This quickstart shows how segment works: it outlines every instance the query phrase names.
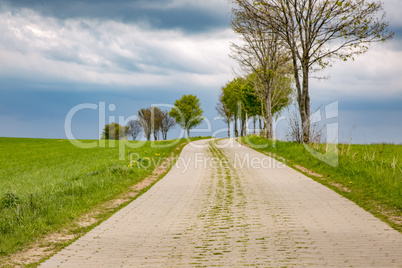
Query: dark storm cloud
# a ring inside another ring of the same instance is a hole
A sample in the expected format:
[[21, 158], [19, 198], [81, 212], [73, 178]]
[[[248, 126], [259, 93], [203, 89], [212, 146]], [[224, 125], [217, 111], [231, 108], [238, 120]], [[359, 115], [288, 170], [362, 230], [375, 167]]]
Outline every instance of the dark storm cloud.
[[394, 34], [393, 40], [387, 43], [390, 43], [390, 49], [398, 51], [401, 51], [402, 49], [402, 26], [392, 25], [390, 27], [390, 32], [391, 30]]
[[186, 33], [207, 31], [212, 29], [228, 27], [229, 19], [229, 8], [226, 1], [190, 1], [168, 0], [123, 0], [117, 1], [95, 0], [71, 0], [67, 1], [63, 0], [13, 0], [11, 1], [5, 1], [6, 5], [12, 9], [28, 8], [34, 10], [44, 16], [49, 16], [64, 20], [71, 18], [82, 18], [106, 20], [114, 20], [126, 23], [139, 23], [144, 22], [158, 29], [179, 29]]

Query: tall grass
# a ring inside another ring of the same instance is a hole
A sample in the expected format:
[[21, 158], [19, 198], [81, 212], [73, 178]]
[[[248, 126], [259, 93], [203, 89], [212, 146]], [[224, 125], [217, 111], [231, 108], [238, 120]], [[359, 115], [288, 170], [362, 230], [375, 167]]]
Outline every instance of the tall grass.
[[[307, 151], [301, 143], [282, 142], [278, 141], [274, 142], [257, 136], [252, 136], [243, 139], [243, 141], [249, 143], [251, 147], [258, 145], [265, 145], [265, 149], [256, 149], [261, 151], [285, 158], [290, 166], [300, 165], [316, 173], [323, 175], [323, 178], [315, 178], [316, 180], [333, 188], [345, 196], [376, 215], [390, 222], [392, 226], [401, 231], [402, 207], [402, 145], [384, 144], [361, 145], [345, 144], [338, 145], [339, 165], [333, 167], [322, 162]], [[320, 151], [325, 153], [326, 144], [310, 145]], [[332, 187], [337, 184], [339, 187]]]
[[0, 256], [14, 252], [38, 237], [51, 231], [56, 230], [77, 219], [96, 205], [111, 199], [142, 179], [151, 174], [158, 162], [152, 161], [140, 168], [135, 165], [130, 166], [129, 153], [134, 152], [141, 158], [150, 158], [154, 160], [167, 158], [176, 146], [172, 146], [165, 148], [153, 148], [149, 142], [138, 149], [125, 152], [127, 157], [123, 160], [119, 160], [119, 141], [113, 148], [107, 143], [105, 148], [82, 149], [74, 146], [66, 140], [0, 138]]

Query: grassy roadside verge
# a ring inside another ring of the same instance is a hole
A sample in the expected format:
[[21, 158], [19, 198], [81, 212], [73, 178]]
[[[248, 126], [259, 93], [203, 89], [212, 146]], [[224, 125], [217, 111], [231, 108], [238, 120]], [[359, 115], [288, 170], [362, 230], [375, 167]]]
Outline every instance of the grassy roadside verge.
[[[320, 183], [334, 190], [345, 197], [351, 200], [366, 210], [389, 224], [402, 233], [402, 145], [383, 144], [367, 145], [346, 145], [342, 144], [338, 145], [339, 163], [335, 168], [320, 161], [307, 151], [303, 145], [295, 143], [275, 141], [276, 142], [255, 136], [249, 136], [241, 139], [243, 143], [256, 150], [274, 157], [278, 160], [284, 162], [289, 166], [296, 169]], [[317, 150], [324, 152], [322, 146], [318, 146]]]
[[[115, 145], [107, 143], [105, 148], [84, 149], [75, 147], [65, 140], [16, 139], [0, 138], [0, 148], [2, 152], [0, 159], [3, 163], [0, 172], [0, 230], [0, 264], [12, 256], [38, 244], [34, 242], [53, 234], [53, 238], [61, 235], [63, 239], [54, 239], [55, 243], [50, 248], [61, 247], [82, 234], [88, 231], [145, 191], [168, 171], [188, 140], [181, 140], [169, 146], [169, 142], [146, 143], [137, 149], [126, 148], [124, 160], [119, 159], [119, 141]], [[48, 250], [50, 245], [40, 245], [43, 249], [38, 251]], [[53, 242], [45, 239], [45, 244]], [[160, 169], [160, 163], [165, 167]]]

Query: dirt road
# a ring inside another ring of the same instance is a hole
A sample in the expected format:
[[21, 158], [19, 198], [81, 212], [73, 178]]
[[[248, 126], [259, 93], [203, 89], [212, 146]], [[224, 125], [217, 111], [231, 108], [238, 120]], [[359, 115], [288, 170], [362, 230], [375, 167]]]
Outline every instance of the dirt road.
[[41, 267], [171, 267], [184, 266], [188, 267], [211, 266], [238, 267], [244, 266], [275, 267], [402, 267], [402, 235], [356, 205], [329, 189], [299, 173], [264, 155], [242, 146], [233, 141], [224, 140], [217, 146], [211, 146], [208, 141], [199, 141], [185, 147], [175, 167], [146, 193], [74, 243], [43, 263]]

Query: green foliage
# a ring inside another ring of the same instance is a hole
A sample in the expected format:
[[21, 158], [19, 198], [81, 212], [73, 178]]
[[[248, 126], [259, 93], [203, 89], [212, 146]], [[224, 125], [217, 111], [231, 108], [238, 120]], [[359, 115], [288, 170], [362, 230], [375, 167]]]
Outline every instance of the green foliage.
[[170, 111], [169, 115], [174, 118], [177, 123], [184, 129], [186, 129], [189, 137], [189, 130], [201, 124], [204, 118], [203, 116], [203, 111], [201, 108], [200, 100], [194, 95], [183, 95], [181, 99], [176, 100], [174, 104], [175, 108]]
[[142, 128], [147, 139], [149, 141], [153, 132], [154, 136], [154, 139], [157, 140], [158, 138], [159, 131], [160, 131], [162, 127], [162, 123], [164, 116], [164, 114], [159, 108], [155, 107], [152, 107], [148, 108], [144, 108], [138, 111], [138, 114]]
[[102, 139], [111, 140], [119, 140], [125, 137], [129, 134], [129, 127], [127, 126], [121, 126], [118, 124], [113, 122], [108, 125], [105, 126], [102, 136]]
[[222, 96], [222, 101], [229, 110], [236, 116], [239, 114], [238, 110], [239, 106], [239, 102], [240, 104], [242, 100], [241, 95], [241, 93], [244, 82], [242, 79], [236, 78], [235, 79], [225, 85], [222, 90], [223, 95]]
[[221, 91], [219, 96], [219, 100], [216, 106], [216, 110], [226, 123], [230, 124], [234, 115], [233, 111], [232, 111], [228, 108], [226, 103], [223, 100], [224, 95], [223, 90], [223, 88], [221, 88]]
[[261, 115], [261, 101], [256, 90], [255, 89], [253, 84], [250, 80], [246, 80], [243, 84], [241, 88], [241, 101], [243, 104], [244, 109], [250, 117], [253, 116]]
[[[254, 74], [250, 74], [247, 79], [237, 78], [226, 84], [222, 89], [222, 95], [221, 100], [230, 111], [234, 114], [243, 117], [244, 112], [247, 112], [248, 116], [257, 116], [255, 115], [263, 116], [261, 104], [265, 110], [265, 101], [256, 88], [256, 79]], [[280, 112], [284, 108], [288, 106], [293, 92], [292, 85], [292, 79], [285, 76], [278, 76], [274, 85], [274, 89], [272, 93], [272, 114], [274, 115]], [[238, 110], [240, 106], [242, 110], [239, 112]]]
[[[339, 165], [335, 167], [326, 164], [320, 161], [307, 151], [303, 145], [299, 143], [283, 142], [278, 141], [274, 142], [257, 136], [250, 136], [242, 140], [248, 143], [252, 146], [264, 146], [265, 148], [256, 150], [267, 152], [275, 156], [286, 158], [286, 165], [300, 165], [316, 173], [323, 175], [323, 178], [314, 178], [319, 182], [333, 188], [349, 199], [383, 219], [387, 220], [391, 217], [402, 217], [402, 146], [389, 144], [361, 145], [349, 145], [341, 144], [338, 146], [339, 156]], [[326, 144], [318, 144], [315, 149], [325, 152]], [[391, 224], [396, 228], [402, 231], [402, 225], [391, 221]]]
[[[352, 59], [357, 55], [367, 52], [371, 43], [384, 42], [393, 38], [394, 33], [388, 30], [389, 23], [385, 21], [385, 14], [382, 2], [378, 2], [363, 0], [337, 0], [315, 1], [265, 0], [248, 1], [244, 0], [233, 0], [235, 6], [232, 10], [233, 16], [232, 25], [237, 32], [242, 33], [243, 37], [252, 36], [246, 43], [262, 45], [268, 41], [261, 38], [260, 34], [253, 36], [254, 33], [268, 33], [278, 37], [277, 41], [286, 44], [285, 49], [291, 57], [293, 68], [293, 75], [295, 82], [303, 133], [303, 142], [307, 144], [310, 142], [310, 97], [309, 82], [312, 72], [331, 66], [332, 59], [341, 59], [345, 61]], [[257, 52], [260, 65], [270, 58], [264, 55], [264, 50], [251, 49], [234, 45], [235, 49], [240, 55], [236, 58], [247, 65], [253, 65], [253, 58]], [[266, 67], [262, 67], [262, 73], [266, 74]], [[266, 77], [262, 77], [262, 81], [267, 81]], [[270, 44], [267, 49], [274, 46]]]

